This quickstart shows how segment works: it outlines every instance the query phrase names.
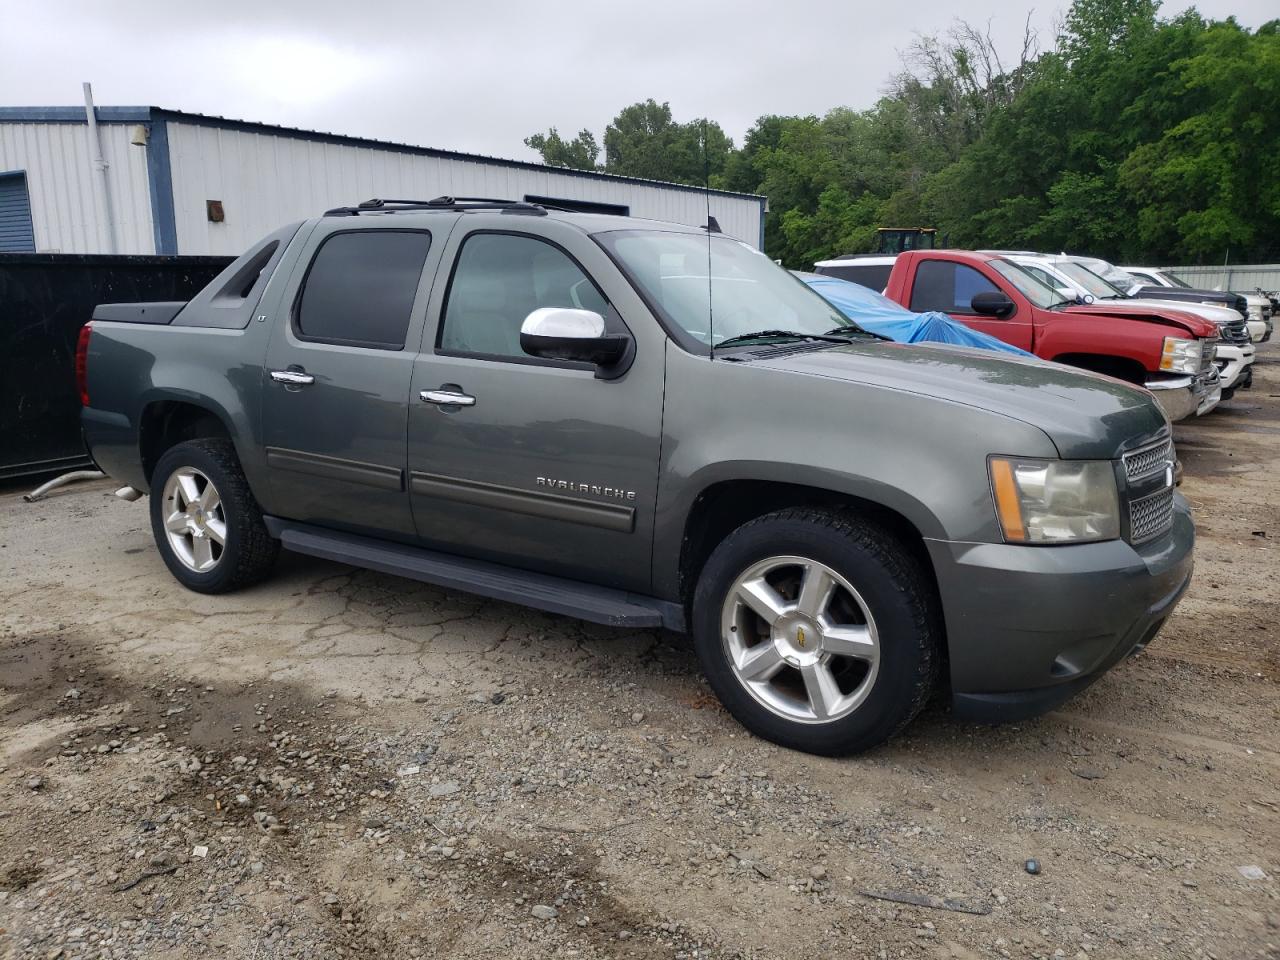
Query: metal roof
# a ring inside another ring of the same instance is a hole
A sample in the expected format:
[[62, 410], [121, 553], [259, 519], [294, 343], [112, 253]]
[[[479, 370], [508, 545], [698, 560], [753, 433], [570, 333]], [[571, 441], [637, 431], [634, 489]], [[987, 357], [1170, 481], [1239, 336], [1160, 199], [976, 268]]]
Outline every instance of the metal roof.
[[[345, 135], [188, 112], [153, 106], [97, 106], [98, 123], [149, 123], [155, 120], [172, 121], [267, 135], [281, 135], [301, 139], [421, 155], [597, 179], [639, 184], [653, 187], [765, 202], [767, 198], [762, 195], [706, 188], [698, 186], [606, 173], [427, 147], [391, 141]], [[0, 106], [0, 123], [86, 123], [84, 108], [76, 106]]]

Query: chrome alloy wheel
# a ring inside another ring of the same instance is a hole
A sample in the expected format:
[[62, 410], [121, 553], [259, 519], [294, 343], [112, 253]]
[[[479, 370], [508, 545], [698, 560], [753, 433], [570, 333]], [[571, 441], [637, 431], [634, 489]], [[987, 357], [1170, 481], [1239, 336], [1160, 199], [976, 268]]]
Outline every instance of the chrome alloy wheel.
[[164, 527], [170, 547], [184, 565], [195, 572], [208, 573], [218, 564], [225, 550], [227, 527], [220, 496], [208, 477], [196, 468], [183, 466], [170, 475], [163, 490]]
[[829, 567], [815, 560], [794, 556], [777, 556], [760, 561], [743, 572], [731, 586], [722, 608], [721, 633], [724, 652], [735, 677], [754, 698], [772, 712], [788, 720], [811, 723], [833, 722], [855, 711], [867, 698], [878, 676], [880, 648], [878, 633], [868, 606], [850, 583]]

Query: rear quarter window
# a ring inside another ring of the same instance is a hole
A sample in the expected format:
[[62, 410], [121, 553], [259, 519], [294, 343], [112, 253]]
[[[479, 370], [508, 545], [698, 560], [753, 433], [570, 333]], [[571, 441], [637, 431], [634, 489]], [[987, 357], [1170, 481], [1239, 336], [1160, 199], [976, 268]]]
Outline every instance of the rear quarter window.
[[295, 315], [295, 330], [302, 339], [381, 349], [403, 349], [413, 303], [431, 240], [430, 234], [423, 231], [368, 230], [336, 233], [325, 240], [314, 256], [304, 280]]
[[828, 276], [857, 283], [877, 292], [883, 292], [887, 286], [892, 269], [892, 265], [855, 265], [823, 266], [815, 268], [815, 272]]

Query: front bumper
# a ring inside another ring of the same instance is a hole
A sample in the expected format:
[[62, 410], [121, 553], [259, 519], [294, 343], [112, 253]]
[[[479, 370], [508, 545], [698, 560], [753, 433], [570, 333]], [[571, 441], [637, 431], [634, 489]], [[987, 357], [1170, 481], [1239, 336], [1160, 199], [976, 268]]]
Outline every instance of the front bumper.
[[1256, 350], [1252, 343], [1246, 344], [1234, 344], [1218, 343], [1215, 362], [1218, 368], [1222, 389], [1227, 391], [1243, 385], [1248, 369], [1254, 362]]
[[1195, 411], [1196, 416], [1202, 416], [1215, 409], [1222, 399], [1222, 391], [1220, 377], [1215, 366], [1206, 379], [1204, 392]]
[[1177, 493], [1171, 531], [1136, 547], [1123, 541], [1051, 547], [927, 541], [939, 585], [947, 629], [953, 704], [957, 717], [991, 722], [1021, 719], [1053, 708], [1090, 684], [1121, 659], [1151, 641], [1188, 587], [1192, 573], [1195, 532], [1187, 502]]
[[1143, 385], [1150, 390], [1169, 421], [1176, 422], [1194, 415], [1202, 415], [1215, 407], [1221, 397], [1220, 376], [1214, 367], [1207, 375], [1153, 375]]

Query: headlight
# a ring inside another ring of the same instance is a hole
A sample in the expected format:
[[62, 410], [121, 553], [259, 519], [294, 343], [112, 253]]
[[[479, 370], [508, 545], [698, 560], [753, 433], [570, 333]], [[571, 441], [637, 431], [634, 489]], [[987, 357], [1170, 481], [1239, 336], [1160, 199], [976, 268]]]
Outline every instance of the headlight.
[[1120, 533], [1118, 492], [1113, 463], [1109, 461], [1066, 461], [992, 457], [989, 462], [991, 484], [998, 518], [1006, 541], [1013, 543], [1075, 543], [1117, 539]]
[[1159, 369], [1165, 371], [1194, 374], [1199, 372], [1204, 347], [1200, 340], [1191, 340], [1172, 337], [1165, 337], [1163, 343], [1163, 349]]

